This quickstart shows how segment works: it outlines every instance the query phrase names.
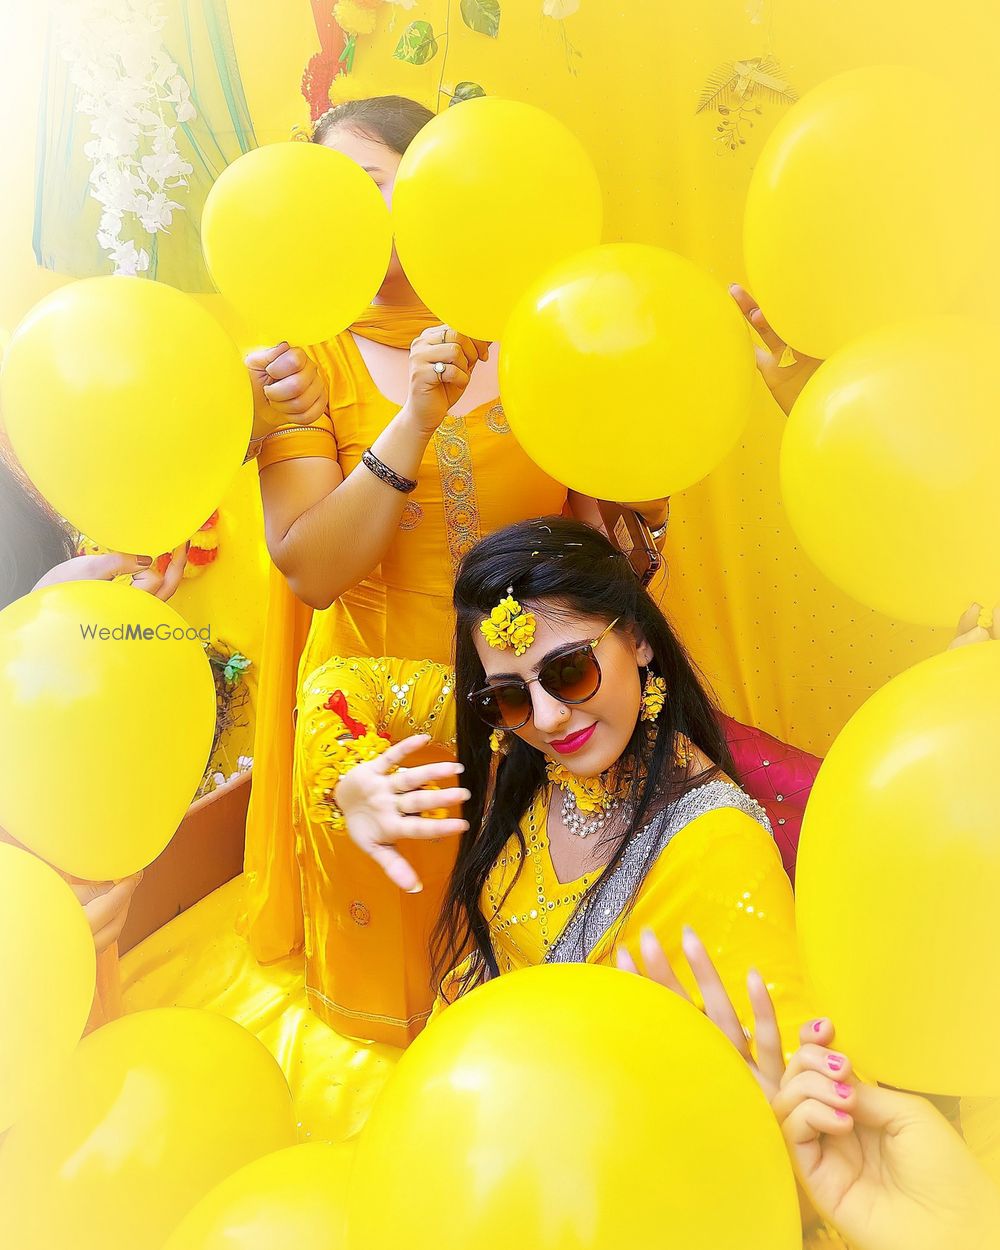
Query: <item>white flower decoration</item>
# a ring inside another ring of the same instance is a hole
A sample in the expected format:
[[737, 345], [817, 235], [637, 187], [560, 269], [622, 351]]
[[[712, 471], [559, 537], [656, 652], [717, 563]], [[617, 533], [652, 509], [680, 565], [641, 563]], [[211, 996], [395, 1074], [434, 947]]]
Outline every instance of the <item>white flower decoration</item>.
[[134, 275], [149, 269], [148, 236], [169, 229], [175, 212], [184, 206], [169, 194], [185, 186], [192, 167], [181, 155], [176, 140], [176, 128], [197, 118], [188, 83], [163, 47], [161, 34], [166, 22], [159, 0], [58, 0], [57, 27], [62, 55], [69, 65], [71, 82], [78, 90], [77, 111], [90, 118], [91, 139], [83, 147], [92, 167], [90, 178], [91, 194], [103, 207], [97, 238], [100, 247], [107, 253], [116, 274]]

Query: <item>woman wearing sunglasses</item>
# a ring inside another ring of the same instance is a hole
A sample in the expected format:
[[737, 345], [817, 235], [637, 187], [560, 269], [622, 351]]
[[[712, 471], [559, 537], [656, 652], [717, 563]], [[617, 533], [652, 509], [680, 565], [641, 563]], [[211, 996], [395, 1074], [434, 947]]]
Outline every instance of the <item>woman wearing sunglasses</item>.
[[[455, 699], [462, 786], [454, 785], [454, 764], [406, 765], [427, 737], [405, 739], [344, 773], [327, 793], [348, 835], [404, 889], [420, 889], [405, 842], [463, 832], [436, 934], [436, 967], [445, 998], [451, 1000], [491, 976], [542, 962], [615, 963], [615, 951], [651, 927], [671, 957], [680, 957], [686, 926], [699, 931], [747, 1027], [753, 1022], [744, 971], [753, 966], [773, 996], [791, 1050], [801, 1023], [810, 1013], [803, 999], [794, 941], [792, 893], [763, 811], [738, 786], [715, 711], [677, 639], [625, 560], [598, 531], [575, 521], [552, 518], [513, 525], [486, 538], [463, 560], [456, 586], [457, 660]], [[433, 818], [429, 812], [464, 802], [466, 820]], [[314, 717], [299, 732], [322, 739], [322, 722]]]

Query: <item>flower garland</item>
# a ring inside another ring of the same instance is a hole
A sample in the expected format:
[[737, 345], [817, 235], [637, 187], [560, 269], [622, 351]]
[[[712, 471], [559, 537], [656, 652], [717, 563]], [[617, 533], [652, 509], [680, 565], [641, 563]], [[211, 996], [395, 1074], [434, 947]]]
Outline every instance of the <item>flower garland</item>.
[[[204, 569], [216, 561], [219, 554], [219, 538], [217, 532], [220, 511], [216, 510], [190, 539], [183, 574], [186, 580], [200, 575]], [[171, 553], [167, 552], [157, 556], [153, 566], [158, 573], [163, 574], [171, 561]]]
[[522, 656], [529, 648], [534, 640], [536, 625], [536, 620], [533, 613], [522, 608], [519, 602], [513, 598], [512, 590], [499, 604], [491, 610], [490, 617], [480, 624], [480, 631], [491, 648], [504, 650], [513, 649], [515, 656]]
[[315, 771], [314, 779], [309, 789], [307, 812], [310, 818], [334, 830], [341, 831], [346, 827], [344, 817], [334, 797], [336, 787], [342, 777], [360, 763], [380, 756], [391, 745], [388, 737], [368, 728], [350, 714], [346, 698], [341, 690], [333, 692], [322, 706], [331, 715], [320, 719], [316, 730], [323, 735], [322, 751], [325, 760]]
[[135, 275], [149, 269], [150, 257], [142, 238], [170, 228], [174, 212], [184, 208], [171, 194], [186, 185], [193, 166], [182, 158], [175, 136], [177, 126], [191, 122], [197, 115], [188, 83], [163, 46], [161, 33], [167, 21], [158, 0], [61, 0], [56, 14], [61, 53], [70, 66], [69, 79], [78, 92], [77, 111], [90, 118], [91, 139], [83, 148], [92, 165], [90, 179], [91, 195], [103, 206], [97, 240], [112, 262], [114, 274]]

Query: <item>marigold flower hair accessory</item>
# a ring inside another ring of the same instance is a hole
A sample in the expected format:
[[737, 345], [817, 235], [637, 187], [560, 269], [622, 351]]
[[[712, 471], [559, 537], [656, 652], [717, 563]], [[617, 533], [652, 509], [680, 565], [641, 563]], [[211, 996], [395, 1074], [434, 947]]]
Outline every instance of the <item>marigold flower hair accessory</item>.
[[487, 641], [490, 647], [502, 650], [513, 650], [515, 656], [522, 656], [528, 649], [534, 640], [536, 625], [535, 615], [529, 610], [525, 610], [513, 597], [513, 587], [508, 587], [507, 594], [491, 612], [489, 617], [480, 624], [480, 631]]

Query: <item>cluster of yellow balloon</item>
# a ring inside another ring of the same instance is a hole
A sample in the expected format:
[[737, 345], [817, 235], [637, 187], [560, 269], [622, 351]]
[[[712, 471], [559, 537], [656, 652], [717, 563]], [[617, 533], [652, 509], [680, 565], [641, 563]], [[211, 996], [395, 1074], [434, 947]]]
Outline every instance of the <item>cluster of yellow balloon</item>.
[[794, 1180], [776, 1121], [747, 1067], [726, 1038], [693, 1006], [648, 980], [593, 966], [551, 965], [502, 976], [451, 1006], [406, 1052], [360, 1139], [349, 1199], [348, 1250], [397, 1250], [402, 1231], [411, 1250], [505, 1250], [512, 1246], [572, 1246], [576, 1250], [659, 1250], [670, 1244], [693, 1250], [790, 1250], [803, 1244]]
[[25, 846], [68, 873], [94, 882], [124, 878], [150, 863], [170, 840], [195, 792], [210, 754], [215, 722], [215, 688], [201, 640], [173, 609], [153, 596], [115, 583], [77, 582], [54, 585], [12, 603], [0, 616], [0, 825]]
[[196, 1203], [222, 1180], [257, 1157], [294, 1145], [294, 1113], [287, 1084], [276, 1062], [262, 1044], [236, 1024], [220, 1016], [191, 1009], [166, 1008], [125, 1016], [88, 1036], [31, 1107], [31, 1114], [15, 1122], [0, 1150], [0, 1196], [7, 1244], [19, 1247], [73, 1247], [77, 1250], [131, 1250], [136, 1247], [159, 1247]]
[[202, 243], [207, 265], [220, 292], [234, 306], [259, 345], [273, 345], [285, 341], [305, 346], [332, 338], [355, 320], [376, 294], [389, 266], [392, 242], [388, 209], [370, 175], [343, 155], [320, 145], [286, 142], [266, 146], [241, 156], [217, 179], [207, 198], [202, 219]]
[[252, 425], [252, 394], [248, 375], [237, 349], [218, 322], [191, 297], [161, 283], [122, 277], [107, 277], [74, 282], [42, 300], [19, 325], [5, 353], [0, 394], [8, 437], [25, 471], [52, 506], [88, 537], [113, 550], [154, 556], [177, 546], [198, 529], [219, 503], [244, 459]]
[[744, 251], [752, 288], [776, 333], [800, 350], [827, 360], [800, 395], [786, 430], [781, 457], [782, 490], [793, 528], [811, 558], [837, 585], [870, 607], [918, 625], [952, 626], [971, 601], [993, 603], [1000, 595], [1000, 553], [984, 520], [983, 504], [1000, 478], [1000, 380], [996, 368], [1000, 328], [947, 315], [973, 300], [982, 256], [991, 249], [998, 173], [953, 91], [927, 72], [906, 67], [868, 67], [832, 78], [803, 98], [775, 128], [758, 162], [747, 198]]
[[985, 644], [948, 651], [901, 674], [870, 698], [842, 730], [820, 771], [805, 814], [797, 868], [797, 923], [804, 959], [820, 1000], [838, 1028], [838, 1042], [868, 1076], [896, 1086], [935, 1093], [971, 1096], [1000, 1094], [1000, 968], [996, 956], [996, 905], [1000, 892], [1000, 780], [995, 766], [1000, 733], [1000, 645]]

